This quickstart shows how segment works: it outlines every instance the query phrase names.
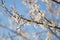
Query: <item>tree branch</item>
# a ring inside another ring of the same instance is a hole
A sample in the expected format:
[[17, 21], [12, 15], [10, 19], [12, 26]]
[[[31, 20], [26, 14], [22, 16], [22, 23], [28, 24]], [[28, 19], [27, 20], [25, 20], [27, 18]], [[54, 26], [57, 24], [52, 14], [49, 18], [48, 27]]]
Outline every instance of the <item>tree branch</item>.
[[54, 35], [60, 40], [60, 38], [56, 33], [55, 34], [51, 28], [49, 28], [50, 32]]
[[18, 32], [11, 29], [5, 26], [1, 25], [0, 26], [2, 28], [4, 28], [14, 33], [15, 34], [20, 36], [28, 40], [31, 40], [29, 39], [28, 39], [21, 34], [20, 31], [18, 34]]
[[58, 4], [60, 4], [60, 0], [59, 2], [56, 0], [51, 0], [54, 2]]
[[[38, 24], [42, 24], [43, 26], [43, 23], [32, 20], [27, 19], [23, 17], [20, 17], [20, 15], [18, 13], [19, 17], [20, 18], [29, 22], [32, 22]], [[14, 17], [15, 18], [11, 12], [10, 12], [6, 6], [2, 7], [7, 11], [9, 15]], [[48, 25], [49, 27], [59, 29], [60, 31], [60, 27], [55, 26], [55, 27]], [[52, 24], [46, 17], [45, 20], [51, 24]]]
[[[27, 19], [23, 17], [20, 17], [19, 13], [18, 15], [20, 18], [29, 22], [32, 22], [38, 24], [42, 24], [43, 26], [43, 23], [32, 20]], [[11, 12], [10, 12], [6, 6], [3, 6], [3, 8], [7, 11], [9, 15], [14, 17], [15, 18]], [[46, 24], [49, 26], [47, 27], [58, 29], [60, 30], [60, 27], [57, 26], [53, 27], [53, 26]], [[51, 24], [53, 24], [48, 20], [45, 16], [45, 20]], [[4, 1], [2, 0], [1, 0], [2, 2]], [[3, 2], [2, 6], [4, 4]], [[51, 0], [54, 1], [56, 0]], [[40, 10], [39, 12], [41, 13]]]

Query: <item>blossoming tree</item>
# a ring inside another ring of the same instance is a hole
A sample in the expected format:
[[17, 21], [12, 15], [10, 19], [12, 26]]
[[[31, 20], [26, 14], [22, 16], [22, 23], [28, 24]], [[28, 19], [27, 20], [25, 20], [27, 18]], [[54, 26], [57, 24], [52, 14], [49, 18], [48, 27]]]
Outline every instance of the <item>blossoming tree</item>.
[[[3, 17], [0, 16], [0, 21], [1, 19], [0, 24], [0, 31], [1, 29], [0, 34], [0, 40], [56, 40], [54, 39], [59, 40], [60, 40], [60, 0], [12, 0], [10, 1], [13, 1], [13, 4], [15, 4], [15, 5], [14, 5], [10, 4], [9, 3], [10, 0], [0, 0], [0, 15], [3, 15], [1, 16]], [[20, 5], [18, 5], [16, 2], [18, 1], [21, 1], [22, 5], [24, 5], [26, 8], [27, 9], [22, 9], [22, 14], [21, 12], [20, 14], [21, 10], [19, 9], [18, 9], [20, 7], [22, 6]], [[4, 24], [4, 19], [7, 23], [8, 24]], [[17, 8], [15, 8], [16, 5], [17, 4], [18, 6], [19, 7]], [[25, 13], [24, 12], [23, 14], [24, 10], [28, 11]], [[8, 20], [5, 20], [6, 19]]]

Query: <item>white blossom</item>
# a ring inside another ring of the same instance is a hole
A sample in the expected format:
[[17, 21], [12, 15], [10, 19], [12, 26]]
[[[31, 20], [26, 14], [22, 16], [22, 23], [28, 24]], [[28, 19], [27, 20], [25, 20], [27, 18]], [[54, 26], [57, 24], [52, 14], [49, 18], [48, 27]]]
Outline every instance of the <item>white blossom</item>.
[[49, 32], [47, 34], [46, 40], [51, 40], [52, 36], [52, 34], [53, 33]]

